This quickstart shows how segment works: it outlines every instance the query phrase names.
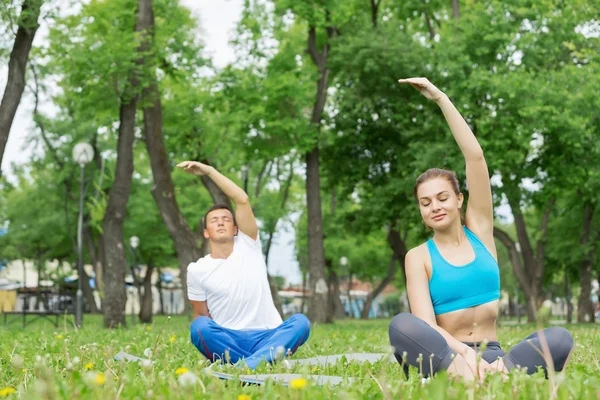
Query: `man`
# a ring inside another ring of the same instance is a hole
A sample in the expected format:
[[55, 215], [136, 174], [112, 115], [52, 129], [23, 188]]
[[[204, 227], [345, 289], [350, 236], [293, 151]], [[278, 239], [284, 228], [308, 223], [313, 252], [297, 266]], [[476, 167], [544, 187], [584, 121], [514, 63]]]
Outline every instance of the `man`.
[[246, 193], [230, 180], [211, 167], [199, 162], [186, 161], [176, 165], [186, 172], [201, 176], [208, 176], [235, 204], [235, 215], [227, 205], [216, 205], [209, 209], [203, 220], [205, 237], [210, 243], [210, 254], [189, 265], [187, 275], [188, 295], [194, 310], [195, 318], [191, 326], [191, 340], [201, 353], [211, 361], [221, 360], [233, 363], [243, 360], [249, 368], [254, 369], [263, 361], [275, 362], [287, 355], [293, 354], [308, 338], [310, 331], [310, 321], [302, 314], [297, 314], [283, 322], [274, 305], [268, 283], [266, 264], [264, 259], [256, 221]]

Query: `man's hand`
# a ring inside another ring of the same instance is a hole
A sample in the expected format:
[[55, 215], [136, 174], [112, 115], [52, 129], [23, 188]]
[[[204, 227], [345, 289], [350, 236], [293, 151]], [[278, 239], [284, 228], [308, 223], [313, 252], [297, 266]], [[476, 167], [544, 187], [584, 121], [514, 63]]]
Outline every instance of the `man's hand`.
[[446, 96], [445, 94], [435, 86], [426, 78], [410, 78], [406, 79], [401, 79], [397, 81], [401, 84], [408, 83], [412, 85], [416, 89], [425, 97], [430, 100], [437, 102]]
[[183, 168], [185, 172], [193, 174], [199, 176], [210, 175], [210, 174], [214, 168], [205, 164], [195, 161], [185, 161], [178, 164], [176, 167]]

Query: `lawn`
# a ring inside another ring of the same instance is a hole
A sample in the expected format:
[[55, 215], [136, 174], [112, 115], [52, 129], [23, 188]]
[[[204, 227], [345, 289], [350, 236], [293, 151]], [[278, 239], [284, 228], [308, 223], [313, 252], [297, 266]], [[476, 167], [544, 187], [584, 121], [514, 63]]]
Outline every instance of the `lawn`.
[[[395, 399], [410, 398], [492, 398], [497, 399], [600, 398], [600, 326], [573, 325], [569, 327], [576, 341], [576, 348], [567, 371], [547, 381], [540, 372], [530, 377], [521, 373], [514, 374], [504, 383], [500, 377], [491, 376], [483, 383], [451, 382], [444, 373], [424, 383], [416, 374], [405, 380], [397, 363], [389, 363], [337, 365], [325, 368], [291, 370], [296, 373], [332, 375], [359, 378], [352, 386], [319, 387], [310, 381], [298, 383], [297, 388], [285, 387], [270, 382], [262, 386], [242, 386], [238, 383], [218, 380], [203, 373], [206, 362], [189, 341], [188, 320], [182, 317], [156, 317], [153, 325], [113, 330], [103, 330], [101, 316], [86, 316], [83, 329], [76, 331], [67, 319], [58, 330], [46, 322], [37, 321], [23, 330], [17, 323], [8, 328], [0, 328], [0, 396], [42, 399], [71, 398], [151, 399], [172, 398], [275, 399], [385, 398]], [[304, 358], [320, 355], [355, 352], [389, 352], [386, 320], [370, 321], [345, 321], [330, 325], [315, 325], [308, 341], [293, 357]], [[505, 349], [516, 343], [533, 331], [535, 326], [500, 326], [499, 340]], [[121, 350], [142, 357], [153, 349], [154, 366], [114, 362], [112, 357]], [[184, 367], [199, 378], [198, 382], [189, 384], [179, 374]], [[282, 366], [260, 366], [259, 372], [289, 372]]]

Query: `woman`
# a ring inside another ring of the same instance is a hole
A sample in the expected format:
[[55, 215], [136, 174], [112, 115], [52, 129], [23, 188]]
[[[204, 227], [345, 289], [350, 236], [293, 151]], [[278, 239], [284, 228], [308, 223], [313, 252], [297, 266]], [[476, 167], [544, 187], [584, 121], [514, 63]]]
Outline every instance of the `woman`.
[[390, 341], [398, 361], [408, 370], [409, 365], [416, 366], [425, 377], [445, 369], [451, 374], [471, 379], [475, 377], [483, 378], [487, 372], [508, 372], [518, 366], [527, 368], [529, 374], [535, 373], [540, 366], [545, 372], [547, 367], [543, 354], [549, 355], [556, 371], [564, 369], [573, 347], [573, 340], [568, 331], [560, 327], [554, 327], [532, 334], [505, 354], [497, 342], [496, 329], [500, 283], [496, 249], [493, 234], [493, 203], [488, 171], [483, 152], [471, 130], [447, 96], [425, 78], [399, 79], [400, 84], [409, 83], [427, 98], [436, 102], [441, 109], [466, 162], [466, 173], [469, 197], [463, 226], [461, 215], [464, 199], [454, 172], [440, 169], [429, 169], [418, 177], [414, 191], [424, 223], [434, 231], [433, 238], [408, 252], [405, 261], [407, 291], [412, 313], [401, 313], [392, 320], [389, 329]]

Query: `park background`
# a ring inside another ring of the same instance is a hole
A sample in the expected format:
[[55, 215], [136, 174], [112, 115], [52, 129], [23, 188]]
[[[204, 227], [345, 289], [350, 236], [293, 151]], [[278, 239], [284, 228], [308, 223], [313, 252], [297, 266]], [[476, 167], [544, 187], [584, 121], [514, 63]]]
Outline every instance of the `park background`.
[[[417, 176], [431, 166], [456, 170], [466, 196], [464, 162], [439, 109], [412, 88], [400, 86], [396, 79], [423, 75], [447, 93], [472, 128], [485, 153], [493, 186], [502, 297], [500, 319], [507, 324], [577, 323], [588, 338], [594, 338], [600, 275], [600, 121], [598, 117], [600, 26], [597, 1], [354, 0], [136, 1], [4, 0], [0, 6], [0, 86], [4, 92], [0, 114], [0, 289], [3, 312], [46, 312], [69, 317], [62, 330], [73, 330], [76, 288], [82, 286], [86, 314], [82, 326], [118, 328], [141, 322], [154, 326], [157, 313], [190, 315], [184, 280], [187, 265], [210, 251], [201, 234], [201, 217], [213, 203], [229, 203], [210, 180], [187, 175], [173, 167], [187, 158], [211, 164], [247, 191], [257, 217], [274, 299], [282, 315], [303, 310], [315, 324], [367, 317], [388, 318], [407, 309], [403, 270], [405, 252], [429, 237], [411, 193]], [[73, 159], [73, 148], [82, 142], [94, 149], [91, 160]], [[376, 327], [345, 321], [326, 329]], [[316, 290], [318, 281], [326, 282], [326, 290]]]

